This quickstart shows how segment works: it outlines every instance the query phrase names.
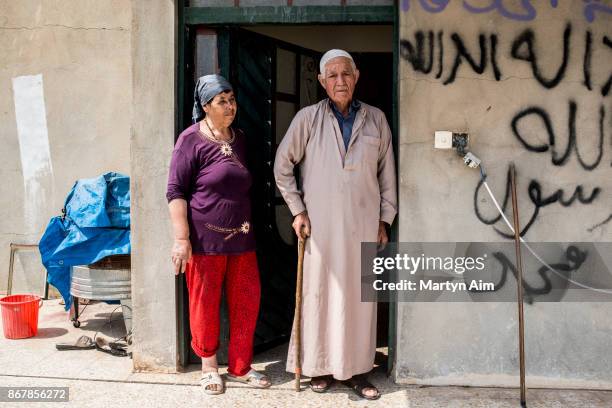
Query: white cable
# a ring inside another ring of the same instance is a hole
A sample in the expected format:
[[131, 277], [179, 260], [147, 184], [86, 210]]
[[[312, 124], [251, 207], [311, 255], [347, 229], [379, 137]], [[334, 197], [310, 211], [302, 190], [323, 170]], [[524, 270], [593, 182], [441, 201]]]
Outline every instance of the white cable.
[[[589, 289], [595, 291], [608, 294], [612, 294], [612, 290], [608, 290], [595, 288], [582, 284], [564, 276], [547, 263], [534, 251], [522, 237], [520, 237], [520, 240], [524, 245], [539, 262], [551, 271], [560, 277], [576, 285], [585, 289]], [[514, 233], [514, 229], [496, 200], [486, 181], [483, 179], [483, 183], [495, 206], [505, 222], [509, 229]]]

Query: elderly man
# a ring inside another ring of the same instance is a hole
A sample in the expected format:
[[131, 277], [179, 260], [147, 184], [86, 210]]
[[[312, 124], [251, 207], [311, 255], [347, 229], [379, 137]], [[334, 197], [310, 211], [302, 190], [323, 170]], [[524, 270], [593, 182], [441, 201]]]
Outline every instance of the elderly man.
[[[386, 225], [392, 223], [397, 211], [395, 167], [390, 129], [382, 111], [352, 98], [360, 74], [351, 56], [344, 50], [329, 50], [321, 59], [319, 81], [330, 98], [298, 111], [277, 151], [274, 169], [277, 185], [294, 217], [293, 227], [300, 240], [308, 236], [304, 261], [302, 339], [302, 372], [311, 378], [311, 388], [317, 392], [325, 392], [335, 380], [340, 380], [363, 398], [376, 400], [381, 394], [367, 380], [365, 374], [372, 370], [376, 348], [376, 303], [361, 303], [360, 242], [387, 243]], [[294, 371], [294, 334], [289, 347], [287, 370]], [[300, 184], [294, 178], [294, 167], [300, 165]]]

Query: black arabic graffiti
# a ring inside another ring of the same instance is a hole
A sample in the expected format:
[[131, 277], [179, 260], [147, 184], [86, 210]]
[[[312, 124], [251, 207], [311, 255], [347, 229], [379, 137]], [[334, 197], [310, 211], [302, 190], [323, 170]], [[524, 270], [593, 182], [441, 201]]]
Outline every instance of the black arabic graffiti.
[[[603, 103], [600, 107], [599, 112], [599, 137], [597, 145], [597, 156], [591, 163], [587, 163], [580, 153], [577, 142], [576, 122], [577, 112], [577, 103], [571, 99], [568, 104], [568, 141], [564, 152], [561, 156], [555, 148], [557, 144], [557, 139], [550, 116], [544, 108], [535, 106], [526, 108], [515, 115], [511, 122], [512, 132], [522, 145], [529, 151], [539, 153], [544, 153], [551, 150], [551, 163], [556, 166], [562, 166], [566, 164], [573, 150], [576, 154], [578, 160], [583, 169], [590, 171], [594, 169], [601, 163], [603, 155], [604, 137], [604, 129], [605, 109]], [[548, 143], [536, 145], [529, 142], [520, 130], [519, 127], [521, 121], [531, 116], [538, 117], [543, 122], [545, 132], [548, 136]]]
[[[467, 38], [456, 32], [447, 34], [443, 31], [421, 30], [414, 32], [413, 37], [403, 37], [400, 42], [400, 57], [411, 65], [414, 71], [427, 75], [434, 75], [443, 85], [452, 85], [459, 77], [460, 71], [467, 69], [479, 75], [500, 81], [512, 67], [502, 66], [500, 62], [507, 64], [510, 59], [528, 65], [535, 81], [547, 91], [561, 85], [573, 66], [582, 68], [582, 86], [589, 91], [600, 91], [603, 97], [609, 96], [612, 85], [612, 74], [592, 73], [592, 66], [612, 69], [608, 61], [612, 50], [612, 40], [609, 35], [595, 34], [590, 29], [577, 34], [569, 22], [559, 32], [558, 40], [538, 37], [532, 28], [527, 28], [519, 32], [512, 38], [501, 41], [496, 33], [480, 33]], [[524, 148], [532, 152], [550, 154], [552, 164], [557, 167], [567, 164], [574, 153], [581, 168], [589, 172], [600, 166], [604, 156], [606, 109], [603, 103], [599, 107], [598, 130], [594, 146], [584, 146], [586, 139], [579, 130], [577, 124], [583, 124], [590, 113], [580, 115], [579, 104], [571, 98], [568, 102], [567, 118], [561, 127], [556, 128], [550, 114], [541, 106], [527, 106], [513, 115], [510, 121], [511, 131]], [[577, 204], [590, 205], [601, 195], [602, 189], [598, 186], [585, 187], [579, 184], [572, 189], [559, 189], [546, 196], [538, 179], [530, 181], [528, 191], [534, 209], [529, 221], [522, 231], [522, 236], [533, 226], [542, 208], [555, 203], [567, 207]], [[483, 217], [476, 201], [483, 183], [478, 183], [474, 198], [475, 213], [481, 222], [491, 225], [497, 223], [501, 217], [490, 219]], [[448, 3], [447, 1], [421, 1], [422, 5], [426, 4], [430, 12], [442, 12]], [[557, 59], [545, 57], [540, 53], [550, 53], [550, 47], [559, 47], [559, 55]], [[612, 216], [586, 229], [591, 232], [612, 221]], [[547, 138], [547, 143], [542, 143], [539, 138], [534, 137], [534, 128]], [[560, 135], [566, 133], [565, 143], [560, 143]], [[505, 209], [509, 196], [507, 189], [504, 204]], [[496, 229], [504, 237], [512, 237]], [[508, 57], [500, 60], [498, 54]], [[449, 58], [445, 58], [445, 53], [450, 53]], [[598, 46], [603, 49], [595, 51]]]
[[[565, 253], [566, 263], [557, 263], [550, 265], [554, 270], [563, 274], [566, 279], [571, 273], [579, 270], [586, 260], [588, 255], [587, 251], [582, 251], [575, 246], [571, 245], [566, 249]], [[542, 266], [538, 268], [537, 273], [542, 281], [542, 285], [538, 287], [530, 285], [523, 277], [522, 282], [526, 302], [532, 304], [535, 296], [549, 294], [553, 288], [553, 284], [550, 276], [553, 272], [546, 266]], [[514, 277], [515, 281], [518, 281], [518, 273], [515, 264], [502, 252], [494, 252], [493, 256], [502, 268], [499, 281], [494, 284], [493, 292], [498, 291], [504, 287], [507, 281], [508, 271], [510, 271]], [[562, 289], [567, 290], [570, 281], [564, 280], [564, 287], [559, 287], [559, 283], [555, 284], [555, 289]], [[484, 290], [470, 289], [469, 291], [473, 293], [484, 293], [491, 292], [490, 290]], [[560, 291], [559, 298], [563, 297], [563, 291]]]
[[[495, 33], [488, 36], [480, 34], [478, 38], [479, 50], [478, 54], [468, 49], [463, 38], [458, 33], [454, 33], [450, 36], [455, 54], [453, 64], [450, 72], [444, 82], [444, 86], [453, 83], [464, 60], [469, 64], [473, 71], [479, 74], [484, 74], [490, 59], [494, 77], [497, 81], [503, 77], [497, 59], [497, 51], [498, 37]], [[434, 59], [435, 49], [438, 49], [436, 62], [438, 66], [436, 76], [437, 80], [442, 77], [444, 70], [444, 54], [445, 50], [443, 38], [444, 34], [441, 30], [435, 34], [436, 41], [434, 41], [434, 32], [430, 30], [426, 33], [422, 31], [417, 31], [414, 36], [414, 43], [407, 39], [400, 40], [400, 57], [409, 62], [415, 71], [427, 74], [431, 73], [434, 66]]]
[[[463, 62], [467, 62], [467, 66], [478, 75], [487, 75], [487, 69], [490, 63], [493, 78], [498, 82], [504, 77], [498, 57], [498, 49], [499, 39], [497, 34], [478, 34], [476, 44], [470, 44], [458, 33], [449, 34], [450, 46], [444, 46], [444, 31], [425, 31], [419, 30], [414, 33], [413, 39], [405, 38], [400, 39], [400, 57], [411, 64], [414, 71], [429, 74], [436, 71], [435, 78], [440, 79], [445, 75], [444, 54], [450, 52], [454, 56], [448, 73], [443, 81], [444, 86], [454, 83]], [[567, 23], [558, 41], [538, 42], [534, 31], [529, 28], [521, 32], [509, 42], [510, 46], [507, 52], [510, 58], [528, 63], [535, 79], [541, 86], [547, 89], [555, 88], [564, 80], [570, 63], [580, 58], [582, 65], [584, 87], [589, 90], [594, 90], [591, 68], [595, 65], [609, 66], [606, 53], [599, 53], [601, 59], [593, 62], [593, 49], [596, 44], [602, 44], [607, 51], [612, 51], [612, 40], [605, 35], [595, 41], [592, 32], [587, 30], [584, 34], [584, 51], [578, 56], [577, 50], [571, 51], [570, 46], [573, 34], [572, 25]], [[537, 50], [549, 48], [551, 43], [562, 48], [561, 59], [551, 67], [544, 67]], [[602, 96], [607, 96], [612, 88], [612, 72], [600, 87]], [[577, 55], [573, 60], [572, 55]]]
[[[612, 76], [611, 74], [608, 80], [602, 88], [601, 90], [602, 96], [607, 96], [612, 86]], [[612, 40], [608, 39], [610, 38], [606, 36], [604, 36], [602, 40], [602, 41], [605, 45], [611, 49], [612, 49]]]
[[[584, 194], [585, 187], [581, 185], [576, 186], [571, 196], [566, 199], [566, 192], [562, 189], [558, 189], [553, 193], [548, 196], [544, 196], [542, 192], [542, 186], [537, 180], [533, 179], [529, 182], [528, 189], [528, 195], [534, 207], [528, 221], [520, 232], [520, 236], [523, 237], [533, 225], [539, 215], [541, 208], [557, 203], [564, 207], [571, 207], [576, 201], [585, 205], [591, 204], [601, 194], [601, 188], [597, 187], [592, 188], [589, 195]], [[491, 218], [487, 218], [480, 209], [480, 198], [481, 190], [484, 184], [484, 180], [480, 180], [476, 187], [473, 199], [475, 213], [478, 219], [483, 223], [487, 225], [493, 225], [501, 220], [501, 214], [495, 216]], [[510, 195], [510, 167], [507, 174], [506, 188], [502, 206], [502, 211], [506, 212]], [[513, 235], [502, 231], [494, 226], [495, 231], [503, 237], [510, 239], [514, 237]]]
[[512, 44], [511, 54], [513, 58], [526, 61], [530, 63], [532, 71], [535, 77], [541, 85], [548, 89], [553, 88], [559, 84], [564, 77], [568, 63], [569, 55], [569, 45], [571, 34], [571, 26], [569, 23], [564, 30], [563, 39], [563, 54], [562, 61], [554, 77], [549, 79], [545, 78], [540, 69], [540, 64], [538, 64], [538, 57], [534, 49], [535, 35], [532, 29], [527, 29], [516, 38]]
[[599, 228], [605, 225], [611, 221], [612, 221], [612, 214], [610, 214], [606, 219], [598, 223], [587, 229], [587, 231], [592, 232], [598, 228]]

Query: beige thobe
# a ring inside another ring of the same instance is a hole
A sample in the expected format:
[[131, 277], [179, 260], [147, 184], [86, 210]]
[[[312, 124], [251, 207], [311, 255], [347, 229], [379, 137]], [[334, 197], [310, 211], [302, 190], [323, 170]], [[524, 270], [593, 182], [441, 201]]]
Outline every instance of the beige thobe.
[[[316, 104], [305, 108], [297, 113], [277, 150], [274, 169], [277, 185], [294, 216], [307, 209], [311, 224], [311, 235], [307, 242], [304, 262], [302, 320], [302, 372], [308, 376], [332, 375], [339, 380], [370, 371], [373, 367], [376, 345], [376, 303], [361, 303], [360, 242], [376, 242], [380, 220], [391, 224], [397, 212], [396, 179], [391, 133], [382, 110], [363, 103], [357, 113], [347, 151], [345, 149], [341, 131], [327, 99]], [[292, 334], [288, 352], [287, 371], [295, 372], [294, 332]], [[300, 168], [299, 188], [292, 171], [299, 162]]]

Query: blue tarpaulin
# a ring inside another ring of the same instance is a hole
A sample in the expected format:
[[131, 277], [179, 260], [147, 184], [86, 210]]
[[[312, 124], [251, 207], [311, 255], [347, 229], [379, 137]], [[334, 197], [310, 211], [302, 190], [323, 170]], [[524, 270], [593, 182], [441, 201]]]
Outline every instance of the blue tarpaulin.
[[78, 180], [68, 195], [64, 205], [65, 215], [52, 218], [39, 244], [43, 264], [48, 272], [48, 282], [58, 289], [65, 301], [65, 309], [69, 309], [72, 301], [70, 293], [71, 266], [91, 264], [109, 255], [130, 254], [130, 202], [129, 177], [118, 173], [111, 172], [95, 178]]

